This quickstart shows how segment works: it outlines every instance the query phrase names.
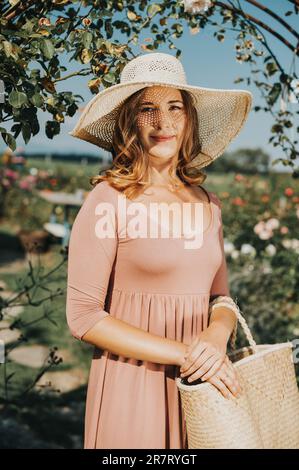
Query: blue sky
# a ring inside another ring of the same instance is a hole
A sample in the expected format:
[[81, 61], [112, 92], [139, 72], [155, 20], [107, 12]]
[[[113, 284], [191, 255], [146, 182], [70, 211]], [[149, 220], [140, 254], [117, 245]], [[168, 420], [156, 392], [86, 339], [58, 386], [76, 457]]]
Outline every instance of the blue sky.
[[[234, 80], [238, 77], [248, 77], [251, 68], [245, 63], [238, 63], [235, 58], [234, 39], [237, 33], [229, 31], [226, 34], [224, 42], [220, 43], [213, 37], [213, 33], [216, 29], [209, 26], [195, 35], [191, 35], [186, 25], [183, 37], [174, 41], [182, 52], [180, 59], [185, 70], [189, 84], [212, 88], [245, 89], [253, 92], [253, 106], [263, 105], [259, 90], [253, 84], [248, 86], [245, 81], [235, 85]], [[44, 125], [45, 121], [51, 117], [47, 114], [39, 112], [41, 130], [39, 134], [31, 139], [26, 147], [21, 136], [17, 140], [17, 145], [24, 147], [29, 152], [62, 152], [78, 154], [85, 153], [110, 157], [108, 153], [91, 144], [72, 137], [68, 133], [74, 126], [79, 117], [80, 113], [76, 113], [74, 117], [66, 117], [65, 122], [61, 127], [61, 134], [52, 140], [48, 139], [45, 134]], [[261, 147], [270, 153], [274, 159], [282, 155], [280, 150], [267, 143], [270, 136], [270, 131], [272, 120], [270, 115], [261, 111], [256, 112], [252, 110], [246, 123], [240, 134], [230, 145], [227, 150], [234, 150], [241, 147]], [[93, 96], [86, 85], [91, 76], [75, 77], [59, 83], [56, 89], [66, 91], [71, 90], [82, 95], [85, 101], [81, 106], [85, 105]], [[284, 34], [287, 39], [294, 44], [294, 37], [273, 19], [269, 20], [269, 16], [249, 4], [245, 0], [241, 0], [241, 4], [247, 11], [261, 20], [266, 20], [271, 27]], [[293, 56], [291, 52], [275, 38], [266, 33], [270, 45], [283, 65], [289, 71]], [[270, 7], [283, 16], [284, 12], [292, 9], [292, 4], [287, 0], [260, 0], [262, 4]], [[84, 66], [74, 61], [69, 62], [66, 56], [63, 62], [67, 69], [67, 73], [78, 70]], [[298, 16], [293, 15], [285, 18], [298, 30]], [[175, 51], [169, 49], [164, 45], [157, 51], [169, 53], [174, 55]], [[137, 54], [144, 53], [140, 46], [135, 46], [134, 52]], [[150, 37], [150, 32], [145, 32], [140, 38]], [[299, 104], [291, 104], [293, 108], [298, 109]], [[284, 169], [281, 165], [276, 165], [275, 169]], [[1, 140], [0, 149], [4, 148]]]

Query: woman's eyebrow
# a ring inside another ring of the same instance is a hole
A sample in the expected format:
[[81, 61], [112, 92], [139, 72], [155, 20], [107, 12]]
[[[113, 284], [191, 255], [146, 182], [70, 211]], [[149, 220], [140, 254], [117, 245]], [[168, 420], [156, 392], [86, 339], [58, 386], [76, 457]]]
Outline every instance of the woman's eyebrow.
[[[184, 103], [180, 100], [172, 100], [167, 102], [169, 103], [167, 104], [176, 103], [182, 103], [182, 104]], [[141, 105], [152, 105], [155, 103], [148, 101], [144, 102], [142, 102]]]

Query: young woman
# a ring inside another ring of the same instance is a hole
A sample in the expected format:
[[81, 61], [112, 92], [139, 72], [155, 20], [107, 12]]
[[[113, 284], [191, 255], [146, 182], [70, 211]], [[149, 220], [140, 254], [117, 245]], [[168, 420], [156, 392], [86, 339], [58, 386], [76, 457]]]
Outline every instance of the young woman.
[[[192, 382], [200, 378], [213, 384], [225, 397], [234, 399], [241, 391], [235, 371], [226, 353], [228, 342], [236, 326], [235, 313], [229, 304], [209, 310], [209, 302], [219, 296], [230, 297], [227, 269], [224, 252], [221, 204], [216, 194], [199, 186], [207, 177], [199, 170], [217, 158], [240, 130], [250, 109], [251, 93], [241, 90], [215, 90], [187, 85], [181, 62], [171, 55], [151, 52], [130, 61], [123, 70], [120, 83], [99, 93], [89, 104], [71, 135], [93, 143], [113, 152], [113, 165], [105, 174], [92, 178], [93, 187], [79, 211], [72, 227], [69, 250], [66, 315], [69, 327], [74, 337], [95, 346], [90, 372], [86, 404], [84, 448], [110, 449], [115, 448], [188, 448], [186, 429], [178, 389], [174, 380], [181, 374]], [[156, 206], [164, 208], [161, 221], [155, 212]]]

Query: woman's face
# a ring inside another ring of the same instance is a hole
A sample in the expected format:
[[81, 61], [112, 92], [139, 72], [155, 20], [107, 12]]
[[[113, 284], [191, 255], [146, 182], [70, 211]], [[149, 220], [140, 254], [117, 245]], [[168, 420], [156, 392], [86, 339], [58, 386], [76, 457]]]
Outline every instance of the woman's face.
[[[137, 110], [137, 122], [138, 136], [145, 151], [150, 156], [165, 159], [169, 159], [177, 156], [182, 143], [186, 122], [186, 116], [185, 107], [180, 90], [174, 88], [161, 86], [154, 86], [146, 89]], [[166, 139], [158, 139], [159, 135], [161, 137], [169, 137]]]

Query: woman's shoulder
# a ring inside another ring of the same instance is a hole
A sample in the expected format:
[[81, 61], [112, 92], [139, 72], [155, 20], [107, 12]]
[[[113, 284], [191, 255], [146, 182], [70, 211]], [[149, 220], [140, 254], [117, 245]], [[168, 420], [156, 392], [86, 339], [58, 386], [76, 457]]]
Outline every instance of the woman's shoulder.
[[109, 210], [111, 214], [115, 214], [117, 201], [115, 198], [115, 190], [104, 180], [95, 185], [87, 194], [77, 214], [75, 222], [83, 224], [90, 220], [90, 217], [100, 214], [102, 209], [101, 206], [104, 202], [105, 206], [105, 210]]
[[216, 205], [221, 209], [222, 205], [222, 203], [220, 199], [215, 192], [211, 191], [206, 188], [205, 188], [202, 186], [200, 186], [201, 189], [205, 191], [208, 197], [210, 202], [215, 204]]
[[87, 198], [94, 199], [101, 199], [102, 201], [113, 202], [119, 193], [115, 188], [111, 186], [107, 180], [102, 180], [93, 187], [88, 194]]
[[220, 209], [222, 206], [222, 202], [215, 192], [209, 191], [209, 194], [212, 202], [213, 201]]

